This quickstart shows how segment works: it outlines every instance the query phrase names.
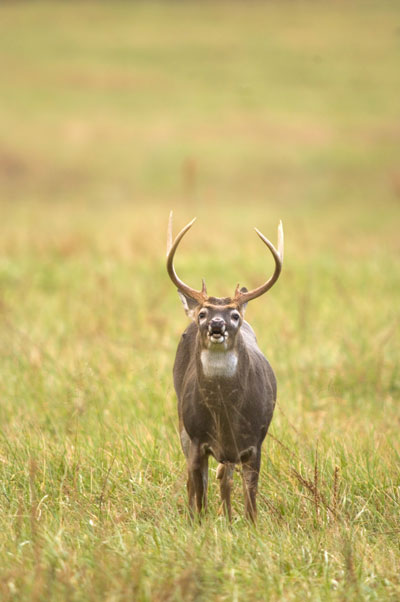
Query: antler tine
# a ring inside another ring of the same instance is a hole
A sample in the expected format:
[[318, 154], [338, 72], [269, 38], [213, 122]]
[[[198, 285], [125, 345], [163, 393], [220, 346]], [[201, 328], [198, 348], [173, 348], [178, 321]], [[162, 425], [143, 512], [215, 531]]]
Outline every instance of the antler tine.
[[167, 235], [167, 257], [171, 249], [173, 240], [172, 239], [172, 229], [173, 215], [173, 211], [171, 210], [170, 212], [168, 224]]
[[283, 262], [284, 244], [284, 239], [282, 221], [279, 222], [278, 229], [278, 251], [274, 246], [256, 227], [255, 230], [257, 234], [270, 250], [275, 260], [275, 270], [271, 278], [262, 285], [251, 291], [241, 292], [237, 286], [235, 293], [235, 301], [240, 304], [243, 304], [258, 297], [268, 291], [276, 282], [281, 272]]
[[181, 240], [186, 233], [192, 226], [196, 219], [197, 218], [192, 219], [178, 234], [172, 243], [172, 220], [173, 212], [171, 211], [169, 218], [167, 237], [167, 271], [172, 281], [182, 293], [201, 303], [207, 298], [207, 294], [204, 282], [203, 280], [202, 290], [198, 291], [185, 284], [177, 275], [173, 263], [174, 256], [177, 248]]
[[284, 237], [282, 220], [280, 220], [278, 227], [278, 250], [281, 260], [282, 264], [283, 263], [284, 251]]

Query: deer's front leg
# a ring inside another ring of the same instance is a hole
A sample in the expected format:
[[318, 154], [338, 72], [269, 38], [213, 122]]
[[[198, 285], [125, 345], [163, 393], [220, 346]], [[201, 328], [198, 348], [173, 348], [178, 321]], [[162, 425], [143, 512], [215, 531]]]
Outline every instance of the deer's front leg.
[[188, 494], [190, 511], [192, 515], [195, 507], [199, 513], [207, 507], [208, 464], [208, 456], [199, 444], [191, 440], [188, 458]]
[[220, 491], [221, 499], [224, 511], [228, 518], [231, 523], [232, 518], [231, 499], [231, 491], [233, 480], [234, 464], [219, 464], [217, 470], [217, 479], [220, 479]]
[[246, 452], [241, 455], [242, 467], [242, 476], [245, 501], [245, 516], [253, 522], [256, 521], [257, 514], [256, 505], [256, 498], [258, 483], [260, 469], [261, 455], [261, 449], [249, 448]]

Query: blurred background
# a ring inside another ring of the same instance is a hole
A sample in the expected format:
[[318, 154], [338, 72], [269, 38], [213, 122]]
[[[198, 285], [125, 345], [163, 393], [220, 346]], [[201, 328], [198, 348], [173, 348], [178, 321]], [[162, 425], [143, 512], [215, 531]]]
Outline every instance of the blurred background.
[[[359, 558], [378, 558], [373, 538], [378, 531], [386, 544], [374, 568], [359, 564], [360, 587], [374, 582], [381, 600], [387, 591], [398, 595], [398, 555], [388, 534], [398, 518], [398, 486], [399, 372], [400, 214], [400, 14], [398, 0], [329, 2], [288, 1], [38, 2], [4, 1], [0, 4], [0, 402], [3, 515], [3, 564], [10, 570], [2, 596], [13, 594], [9, 581], [31, 593], [26, 567], [43, 567], [41, 587], [59, 571], [73, 587], [93, 578], [93, 593], [131, 584], [128, 562], [142, 562], [149, 583], [145, 599], [176, 599], [154, 595], [171, 579], [180, 579], [191, 553], [186, 535], [184, 459], [179, 449], [171, 371], [176, 344], [187, 320], [165, 269], [166, 229], [169, 212], [173, 208], [175, 233], [195, 215], [198, 221], [180, 247], [175, 263], [180, 277], [198, 289], [204, 276], [211, 295], [231, 295], [237, 283], [255, 288], [271, 274], [273, 261], [252, 230], [255, 225], [275, 243], [277, 222], [282, 218], [285, 234], [285, 261], [281, 279], [268, 295], [248, 306], [247, 315], [278, 376], [279, 403], [265, 450], [261, 495], [276, 508], [261, 503], [260, 520], [280, 558], [286, 549], [288, 568], [297, 557], [301, 586], [282, 575], [279, 587], [293, 587], [291, 601], [302, 586], [312, 600], [320, 584], [297, 551], [308, 547], [301, 534], [313, 532], [315, 516], [291, 468], [313, 475], [317, 448], [329, 488], [340, 473], [344, 488], [341, 510], [348, 531], [361, 524]], [[253, 549], [231, 550], [229, 536], [192, 556], [207, 599], [212, 599], [215, 570], [223, 574], [226, 599], [234, 599], [232, 569], [252, 600], [261, 578], [275, 591], [271, 575], [280, 575], [282, 567], [257, 540], [264, 566], [254, 568]], [[354, 581], [342, 539], [330, 544], [328, 520], [326, 547], [335, 559], [330, 579], [350, 574], [343, 591]], [[40, 528], [43, 537], [35, 549], [17, 547]], [[221, 545], [227, 546], [223, 569], [209, 564]], [[32, 504], [44, 496], [37, 528]], [[290, 527], [282, 545], [280, 520]], [[242, 514], [240, 493], [235, 493], [237, 517]], [[102, 521], [108, 535], [93, 528]], [[210, 507], [217, 503], [214, 483]], [[293, 535], [293, 548], [284, 547]]]
[[[31, 237], [37, 229], [36, 217], [47, 211], [47, 220], [66, 233], [74, 220], [105, 218], [120, 221], [123, 236], [129, 232], [134, 246], [143, 230], [134, 226], [144, 213], [150, 237], [141, 237], [145, 247], [161, 244], [157, 231], [172, 207], [179, 223], [195, 213], [208, 218], [198, 229], [216, 228], [209, 221], [211, 208], [224, 218], [224, 228], [242, 229], [246, 239], [252, 235], [246, 228], [256, 220], [259, 228], [275, 226], [277, 215], [283, 218], [290, 234], [293, 229], [316, 237], [315, 226], [322, 221], [330, 224], [332, 238], [341, 236], [348, 250], [361, 228], [374, 238], [379, 227], [392, 228], [400, 197], [399, 144], [400, 35], [397, 3], [385, 1], [365, 6], [361, 3], [270, 2], [137, 2], [92, 3], [6, 2], [1, 6], [1, 99], [0, 164], [3, 216], [11, 221], [3, 235], [16, 243], [25, 220], [32, 220]], [[327, 247], [331, 244], [324, 233], [317, 242]], [[343, 216], [332, 224], [331, 214]], [[21, 218], [17, 233], [12, 226]]]

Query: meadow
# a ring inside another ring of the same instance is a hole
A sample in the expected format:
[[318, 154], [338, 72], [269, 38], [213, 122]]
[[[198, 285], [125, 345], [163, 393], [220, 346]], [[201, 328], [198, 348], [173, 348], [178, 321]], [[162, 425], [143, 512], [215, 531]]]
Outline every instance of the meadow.
[[[0, 7], [0, 484], [0, 601], [262, 601], [400, 601], [400, 370], [399, 366], [400, 232], [400, 12], [398, 2], [151, 2], [3, 2]], [[197, 222], [179, 249], [176, 264], [182, 279], [199, 288], [203, 276], [212, 295], [231, 295], [237, 282], [253, 288], [272, 272], [272, 261], [252, 229], [256, 226], [275, 243], [277, 222], [282, 219], [285, 232], [285, 266], [279, 282], [267, 295], [249, 304], [246, 315], [278, 378], [278, 404], [263, 450], [256, 528], [244, 521], [240, 474], [235, 475], [232, 525], [220, 512], [216, 464], [211, 462], [208, 512], [201, 523], [190, 524], [187, 512], [185, 462], [179, 443], [172, 368], [176, 346], [188, 320], [165, 270], [166, 229], [169, 211], [174, 208], [175, 232], [196, 214]]]

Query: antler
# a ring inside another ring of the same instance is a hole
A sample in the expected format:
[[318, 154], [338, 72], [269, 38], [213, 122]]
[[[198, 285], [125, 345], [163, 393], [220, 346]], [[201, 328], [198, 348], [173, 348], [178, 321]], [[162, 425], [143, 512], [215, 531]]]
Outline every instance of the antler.
[[193, 289], [187, 285], [178, 277], [174, 268], [173, 261], [176, 250], [181, 240], [186, 233], [192, 226], [196, 218], [195, 218], [182, 229], [173, 242], [172, 233], [172, 219], [173, 213], [171, 210], [169, 218], [167, 237], [167, 271], [172, 281], [181, 292], [200, 303], [203, 303], [207, 298], [207, 292], [204, 280], [202, 282], [202, 290], [200, 291]]
[[251, 291], [242, 292], [237, 284], [234, 297], [234, 301], [241, 305], [262, 295], [272, 287], [278, 279], [281, 272], [283, 262], [284, 244], [284, 239], [282, 221], [279, 222], [278, 229], [278, 251], [274, 246], [256, 227], [255, 230], [257, 234], [270, 250], [275, 260], [275, 270], [271, 278], [261, 286]]

